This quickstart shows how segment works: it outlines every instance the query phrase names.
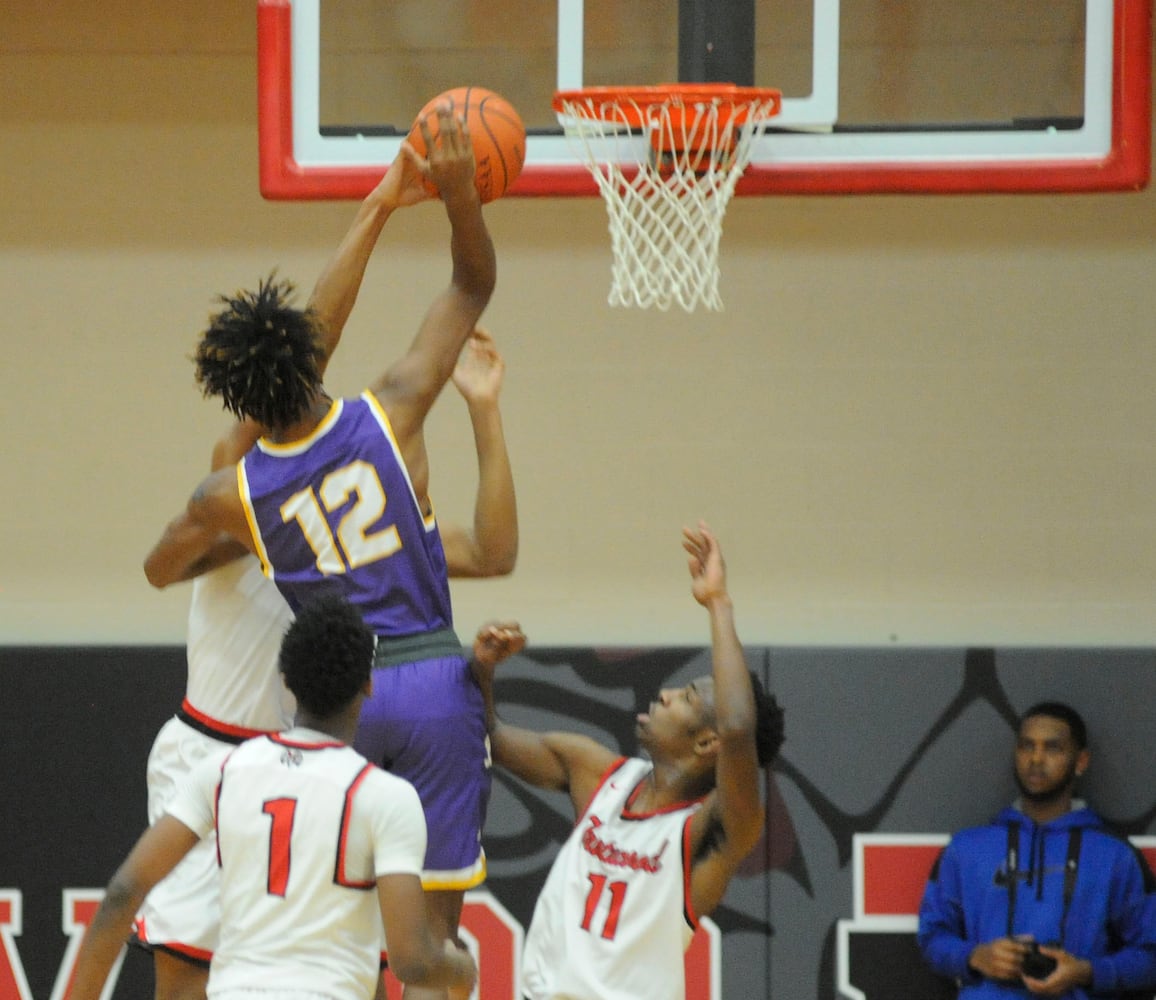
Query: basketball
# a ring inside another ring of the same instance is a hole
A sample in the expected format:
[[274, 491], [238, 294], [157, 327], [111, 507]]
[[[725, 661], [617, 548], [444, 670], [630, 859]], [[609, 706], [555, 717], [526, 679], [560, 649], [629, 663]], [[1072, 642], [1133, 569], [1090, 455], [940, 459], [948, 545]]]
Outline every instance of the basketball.
[[[508, 101], [493, 91], [478, 86], [465, 86], [449, 90], [428, 102], [417, 115], [408, 135], [408, 140], [420, 156], [426, 156], [426, 149], [419, 123], [426, 119], [432, 137], [436, 137], [438, 130], [436, 108], [439, 102], [450, 100], [455, 114], [462, 116], [469, 131], [476, 164], [475, 182], [482, 203], [488, 203], [502, 196], [522, 171], [526, 150], [526, 131], [520, 115]], [[436, 188], [427, 181], [426, 187], [436, 195]]]

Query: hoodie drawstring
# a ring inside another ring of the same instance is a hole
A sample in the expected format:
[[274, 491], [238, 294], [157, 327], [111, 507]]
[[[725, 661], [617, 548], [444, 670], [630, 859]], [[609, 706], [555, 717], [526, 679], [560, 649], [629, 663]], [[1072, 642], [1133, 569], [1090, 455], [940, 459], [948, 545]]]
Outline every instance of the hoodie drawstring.
[[[1067, 851], [1064, 868], [1062, 907], [1059, 925], [1059, 938], [1056, 943], [1062, 946], [1065, 936], [1067, 917], [1074, 894], [1078, 871], [1078, 864], [1082, 838], [1082, 828], [1076, 827], [1069, 831]], [[1007, 848], [1006, 863], [1008, 894], [1007, 937], [1014, 937], [1014, 925], [1019, 875], [1019, 847], [1021, 828], [1019, 824], [1010, 823], [1007, 828]], [[1044, 885], [1044, 847], [1045, 837], [1039, 827], [1032, 824], [1032, 838], [1028, 853], [1028, 867], [1023, 879], [1030, 887], [1035, 880], [1036, 900], [1042, 900]]]

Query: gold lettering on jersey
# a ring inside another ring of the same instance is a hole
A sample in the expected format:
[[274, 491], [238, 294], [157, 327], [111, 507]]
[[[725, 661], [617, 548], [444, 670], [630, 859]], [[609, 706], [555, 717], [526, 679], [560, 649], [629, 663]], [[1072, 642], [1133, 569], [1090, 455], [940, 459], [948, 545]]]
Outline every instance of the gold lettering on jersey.
[[664, 841], [661, 848], [653, 855], [640, 854], [636, 851], [625, 851], [612, 842], [603, 841], [596, 832], [603, 822], [596, 816], [591, 816], [589, 826], [584, 830], [581, 841], [583, 850], [609, 866], [622, 868], [649, 873], [658, 873], [662, 866], [661, 859], [668, 842]]

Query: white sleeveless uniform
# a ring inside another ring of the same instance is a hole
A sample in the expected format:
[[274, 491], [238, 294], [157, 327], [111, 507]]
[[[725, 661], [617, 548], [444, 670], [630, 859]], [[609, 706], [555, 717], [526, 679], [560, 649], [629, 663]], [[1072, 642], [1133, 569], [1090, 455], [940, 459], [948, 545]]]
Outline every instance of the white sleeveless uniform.
[[426, 844], [426, 828], [419, 798], [410, 783], [380, 770], [351, 748], [321, 733], [296, 727], [282, 734], [252, 739], [233, 749], [222, 765], [204, 761], [181, 786], [166, 811], [203, 837], [215, 829], [221, 869], [221, 935], [210, 973], [207, 995], [215, 1000], [260, 990], [266, 996], [313, 994], [335, 1000], [362, 1000], [373, 995], [384, 948], [376, 877], [401, 873], [420, 878]]
[[[160, 729], [150, 752], [147, 774], [149, 823], [157, 821], [184, 776], [204, 758], [222, 759], [239, 741], [261, 733], [282, 730], [292, 724], [294, 700], [283, 683], [278, 667], [279, 644], [293, 616], [274, 584], [265, 578], [256, 557], [246, 556], [194, 579], [188, 618], [186, 696], [179, 712]], [[210, 841], [199, 844], [148, 896], [134, 925], [135, 940], [149, 948], [157, 948], [205, 966], [216, 945], [219, 921], [218, 874], [214, 844]]]
[[277, 665], [281, 641], [294, 616], [273, 582], [264, 577], [257, 557], [248, 555], [193, 580], [187, 632], [188, 678], [185, 697], [193, 712], [217, 723], [252, 730], [277, 731], [292, 723], [294, 699], [285, 687]]
[[523, 952], [523, 989], [530, 1000], [686, 1000], [683, 955], [697, 925], [689, 894], [688, 824], [702, 800], [684, 803], [656, 813], [633, 813], [628, 803], [652, 767], [645, 759], [622, 759], [604, 777], [590, 803], [554, 861], [536, 905]]

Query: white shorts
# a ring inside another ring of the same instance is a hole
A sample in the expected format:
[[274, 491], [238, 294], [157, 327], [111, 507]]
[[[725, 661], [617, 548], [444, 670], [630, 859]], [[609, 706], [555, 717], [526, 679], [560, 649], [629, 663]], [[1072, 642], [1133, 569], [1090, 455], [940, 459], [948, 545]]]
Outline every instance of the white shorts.
[[[217, 863], [215, 836], [211, 835], [195, 846], [176, 868], [150, 892], [136, 918], [134, 929], [135, 941], [149, 949], [160, 949], [195, 963], [207, 965], [217, 945], [220, 921], [219, 902], [219, 869]], [[193, 767], [208, 757], [224, 758], [234, 747], [231, 743], [211, 738], [175, 717], [162, 727], [153, 743], [147, 766], [148, 812], [150, 825], [162, 815], [176, 788]]]

